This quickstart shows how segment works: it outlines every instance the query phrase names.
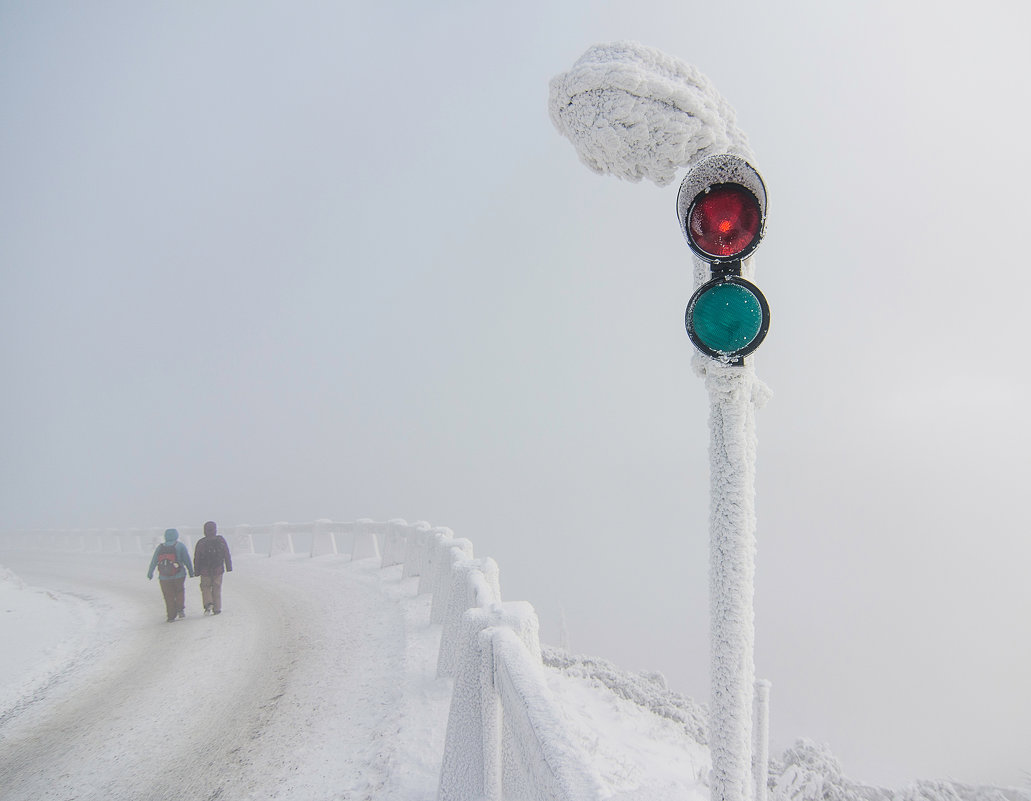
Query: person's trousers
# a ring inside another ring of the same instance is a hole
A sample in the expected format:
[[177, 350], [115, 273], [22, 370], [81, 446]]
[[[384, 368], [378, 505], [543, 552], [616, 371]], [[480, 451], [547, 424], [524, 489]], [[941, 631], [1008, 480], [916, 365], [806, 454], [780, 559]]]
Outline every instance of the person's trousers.
[[163, 578], [159, 580], [166, 607], [166, 616], [169, 621], [174, 620], [180, 611], [184, 611], [185, 601], [184, 594], [185, 580], [185, 576], [176, 578]]
[[221, 613], [221, 591], [223, 576], [222, 572], [212, 575], [200, 575], [200, 587], [202, 595], [202, 600], [205, 610], [210, 603], [214, 612]]

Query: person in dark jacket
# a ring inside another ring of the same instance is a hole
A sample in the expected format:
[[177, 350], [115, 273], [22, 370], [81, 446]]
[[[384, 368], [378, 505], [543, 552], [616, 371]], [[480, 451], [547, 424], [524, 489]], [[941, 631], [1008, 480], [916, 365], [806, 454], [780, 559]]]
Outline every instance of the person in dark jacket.
[[205, 615], [210, 614], [219, 615], [222, 610], [221, 588], [224, 572], [232, 572], [232, 562], [228, 544], [224, 537], [217, 534], [216, 522], [209, 521], [204, 524], [204, 537], [196, 543], [194, 557], [194, 564], [197, 572], [200, 576], [200, 586]]
[[188, 574], [191, 578], [195, 575], [188, 548], [178, 539], [177, 529], [166, 529], [164, 536], [165, 542], [156, 547], [147, 574], [148, 579], [152, 579], [156, 568], [159, 573], [159, 582], [165, 602], [167, 621], [171, 622], [185, 617], [185, 580]]

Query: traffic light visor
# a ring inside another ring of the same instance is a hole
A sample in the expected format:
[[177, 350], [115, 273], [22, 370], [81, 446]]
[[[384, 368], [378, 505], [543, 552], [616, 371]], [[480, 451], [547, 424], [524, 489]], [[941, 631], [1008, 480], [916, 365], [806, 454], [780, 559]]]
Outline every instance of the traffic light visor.
[[688, 174], [680, 186], [677, 204], [681, 227], [690, 247], [699, 257], [713, 265], [739, 261], [750, 255], [758, 245], [764, 233], [766, 213], [766, 189], [759, 174], [742, 158], [728, 153], [702, 159]]

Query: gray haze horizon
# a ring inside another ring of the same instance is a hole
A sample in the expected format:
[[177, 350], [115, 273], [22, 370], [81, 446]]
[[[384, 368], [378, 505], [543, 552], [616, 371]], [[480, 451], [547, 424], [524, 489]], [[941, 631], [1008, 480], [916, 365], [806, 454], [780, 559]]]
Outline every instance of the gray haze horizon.
[[0, 4], [0, 529], [153, 526], [402, 518], [450, 527], [500, 564], [503, 597], [534, 604], [546, 642], [558, 644], [564, 618], [572, 650], [665, 675], [672, 689], [708, 700], [708, 434], [706, 390], [694, 375], [682, 316], [692, 290], [691, 259], [675, 219], [676, 190], [592, 175], [547, 119], [548, 81], [595, 43], [632, 39], [698, 66], [735, 108], [770, 192], [768, 235], [756, 255], [756, 281], [771, 303], [772, 327], [754, 362], [774, 397], [758, 415], [757, 675], [772, 680], [771, 735], [775, 754], [802, 736], [828, 744], [852, 779], [890, 786], [932, 778], [1027, 787], [1031, 770], [1031, 545], [1026, 509], [1031, 392], [1024, 343], [1030, 278], [1019, 249], [1030, 215], [1028, 5], [1013, 2], [867, 3], [853, 9], [820, 3], [573, 3], [96, 3]]

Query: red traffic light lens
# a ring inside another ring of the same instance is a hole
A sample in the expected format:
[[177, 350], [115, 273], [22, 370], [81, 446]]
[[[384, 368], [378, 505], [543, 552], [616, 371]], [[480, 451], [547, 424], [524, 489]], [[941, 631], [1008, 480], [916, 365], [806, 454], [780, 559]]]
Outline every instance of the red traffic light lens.
[[762, 223], [762, 214], [758, 200], [749, 190], [739, 184], [722, 184], [714, 186], [697, 196], [688, 214], [687, 228], [693, 244], [704, 253], [720, 258], [733, 258], [745, 252], [758, 238]]

